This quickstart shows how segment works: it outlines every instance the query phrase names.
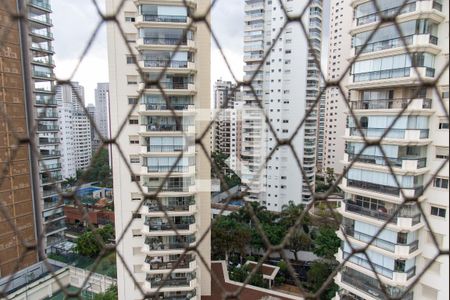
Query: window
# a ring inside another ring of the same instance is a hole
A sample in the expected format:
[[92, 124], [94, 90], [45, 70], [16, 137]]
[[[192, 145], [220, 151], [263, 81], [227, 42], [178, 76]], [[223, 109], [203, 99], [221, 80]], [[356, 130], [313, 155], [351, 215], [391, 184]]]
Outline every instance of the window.
[[125, 22], [135, 22], [135, 17], [125, 17]]
[[438, 207], [432, 206], [431, 207], [431, 215], [432, 215], [444, 218], [446, 217], [446, 209]]
[[448, 189], [448, 179], [438, 177], [437, 176], [434, 180], [433, 186], [439, 188]]
[[435, 154], [436, 159], [447, 159], [449, 154], [449, 148], [447, 147], [435, 147], [436, 151], [436, 156]]
[[131, 137], [129, 138], [130, 144], [139, 144], [139, 137]]
[[136, 60], [135, 59], [132, 55], [128, 55], [127, 54], [126, 59], [127, 64], [135, 64]]
[[130, 157], [130, 163], [135, 164], [139, 164], [140, 162], [140, 158], [138, 157]]
[[135, 125], [139, 124], [139, 123], [138, 119], [129, 119], [129, 124], [131, 125]]
[[139, 182], [140, 180], [140, 176], [136, 175], [131, 175], [131, 181], [134, 182]]
[[128, 97], [128, 104], [133, 105], [138, 103], [138, 98], [134, 97]]
[[440, 121], [439, 125], [439, 129], [449, 129], [449, 123], [445, 121]]

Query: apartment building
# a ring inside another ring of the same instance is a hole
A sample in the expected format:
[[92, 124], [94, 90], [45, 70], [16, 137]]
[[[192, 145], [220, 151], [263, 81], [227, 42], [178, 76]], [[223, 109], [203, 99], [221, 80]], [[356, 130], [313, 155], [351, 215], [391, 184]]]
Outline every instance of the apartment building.
[[[346, 72], [349, 63], [347, 59], [351, 49], [352, 42], [350, 32], [352, 25], [352, 16], [347, 13], [351, 10], [352, 0], [342, 0], [338, 1], [331, 1], [330, 6], [330, 14], [327, 73], [327, 80], [334, 82], [341, 82], [346, 83], [348, 80], [348, 72]], [[336, 87], [328, 87], [326, 91], [325, 110], [325, 121], [323, 151], [323, 160], [322, 169], [324, 173], [328, 167], [333, 169], [336, 174], [342, 174], [344, 165], [341, 159], [344, 156], [345, 144], [341, 142], [345, 134], [346, 119], [342, 117], [348, 111], [348, 107], [346, 103], [347, 92], [346, 85], [342, 84], [343, 93]]]
[[88, 104], [86, 107], [88, 114], [90, 117], [91, 122], [90, 123], [90, 131], [92, 154], [94, 155], [96, 151], [100, 146], [101, 145], [101, 141], [94, 127], [95, 121], [97, 117], [96, 114], [96, 107], [92, 104]]
[[[37, 262], [38, 258], [38, 250], [29, 251], [23, 247], [22, 242], [35, 244], [37, 239], [36, 232], [35, 213], [33, 201], [37, 200], [33, 195], [33, 180], [37, 179], [32, 172], [33, 167], [30, 162], [30, 155], [34, 155], [27, 144], [20, 144], [17, 138], [26, 137], [29, 133], [28, 123], [31, 117], [27, 109], [26, 87], [23, 79], [26, 75], [23, 71], [24, 62], [21, 53], [20, 34], [24, 24], [10, 18], [10, 13], [19, 11], [18, 3], [14, 0], [8, 0], [0, 8], [0, 30], [3, 34], [0, 49], [0, 162], [2, 166], [0, 192], [0, 202], [10, 221], [15, 224], [16, 228], [11, 227], [3, 214], [0, 217], [0, 227], [2, 231], [0, 235], [0, 279]], [[20, 230], [20, 235], [16, 230]]]
[[[243, 98], [246, 104], [243, 111], [242, 148], [242, 181], [250, 187], [250, 194], [246, 200], [258, 201], [272, 211], [280, 211], [283, 205], [291, 201], [295, 203], [308, 203], [314, 190], [316, 161], [317, 108], [314, 102], [319, 93], [319, 69], [314, 60], [314, 52], [320, 60], [322, 23], [322, 1], [283, 1], [284, 7], [290, 15], [299, 15], [303, 10], [305, 5], [310, 4], [302, 20], [308, 29], [308, 36], [304, 35], [301, 29], [295, 24], [289, 23], [278, 38], [279, 31], [287, 20], [279, 1], [247, 0], [245, 6], [244, 59], [244, 80], [252, 80], [252, 88], [245, 88]], [[257, 106], [261, 104], [275, 133], [279, 139], [288, 139], [296, 133], [291, 142], [307, 176], [304, 178], [300, 169], [295, 162], [296, 158], [288, 147], [278, 147], [263, 170], [259, 170], [264, 164], [266, 156], [274, 150], [278, 141], [267, 124], [264, 116]], [[304, 125], [297, 131], [298, 124], [306, 117]], [[263, 62], [264, 55], [270, 50], [268, 58]], [[309, 37], [311, 44], [310, 49], [307, 41]], [[308, 189], [308, 181], [312, 189]]]
[[242, 94], [239, 88], [231, 82], [227, 81], [217, 80], [214, 87], [215, 105], [214, 144], [213, 149], [227, 156], [227, 160], [226, 162], [230, 169], [237, 173], [239, 172], [240, 166], [240, 162], [242, 126], [241, 121]]
[[[194, 14], [203, 14], [209, 7], [211, 1], [169, 1], [127, 0], [116, 15], [126, 36], [125, 42], [116, 24], [108, 23], [108, 48], [109, 54], [111, 119], [112, 135], [116, 136], [123, 122], [127, 123], [116, 140], [126, 158], [126, 163], [117, 148], [113, 146], [113, 155], [116, 237], [124, 236], [116, 248], [126, 261], [117, 260], [119, 299], [143, 299], [142, 292], [151, 295], [157, 291], [162, 299], [180, 298], [187, 299], [197, 299], [211, 293], [211, 281], [208, 269], [210, 265], [210, 234], [207, 229], [210, 223], [210, 166], [207, 153], [194, 144], [195, 137], [207, 130], [210, 118], [210, 47], [210, 35], [203, 23], [196, 23], [186, 30]], [[116, 13], [116, 9], [122, 1], [107, 0], [107, 14]], [[188, 246], [196, 247], [203, 258], [206, 266], [195, 252], [184, 250]], [[205, 134], [201, 142], [208, 147], [210, 140], [209, 134]], [[165, 98], [155, 81], [157, 79], [164, 92]], [[137, 65], [145, 76], [141, 78], [137, 70]], [[127, 43], [133, 49], [131, 54], [128, 49]], [[158, 78], [165, 67], [164, 75]]]
[[[343, 215], [342, 232], [338, 232], [343, 242], [336, 256], [340, 263], [351, 254], [353, 248], [363, 248], [370, 242], [365, 255], [361, 252], [351, 256], [335, 279], [340, 288], [338, 299], [386, 299], [380, 281], [384, 284], [388, 297], [407, 299], [448, 299], [449, 257], [445, 255], [437, 257], [438, 249], [448, 249], [449, 245], [449, 179], [448, 154], [449, 150], [448, 111], [449, 107], [448, 90], [449, 75], [448, 70], [449, 38], [448, 31], [449, 1], [409, 1], [403, 6], [403, 1], [385, 0], [377, 1], [382, 14], [389, 16], [397, 15], [396, 20], [401, 32], [391, 23], [382, 24], [377, 31], [373, 33], [380, 19], [377, 9], [371, 1], [353, 0], [350, 7], [343, 7], [344, 19], [354, 16], [350, 32], [354, 44], [345, 59], [354, 59], [355, 55], [360, 54], [353, 65], [346, 86], [355, 117], [348, 115], [345, 133], [345, 151], [343, 162], [348, 171], [341, 185], [346, 199], [338, 211]], [[374, 145], [365, 147], [362, 135], [369, 140], [376, 140], [383, 136], [379, 146]], [[419, 279], [418, 277], [430, 263], [430, 267]], [[344, 239], [344, 232], [349, 240]], [[417, 201], [423, 210], [422, 214]]]
[[76, 171], [86, 169], [90, 164], [92, 155], [91, 134], [90, 121], [83, 108], [85, 102], [84, 87], [77, 82], [72, 82], [72, 85], [60, 85], [56, 86], [56, 93], [55, 97], [58, 105], [58, 110], [60, 121], [61, 157], [63, 178], [76, 177]]
[[321, 173], [325, 172], [323, 165], [324, 148], [325, 138], [325, 121], [326, 99], [326, 91], [323, 91], [320, 97], [319, 103], [317, 105], [317, 112], [318, 116], [317, 125], [317, 137], [316, 160], [316, 169], [317, 173]]
[[52, 44], [53, 42], [51, 12], [50, 0], [29, 0], [27, 4], [26, 11], [28, 18], [27, 38], [22, 34], [22, 43], [23, 51], [29, 51], [27, 60], [29, 59], [31, 74], [31, 79], [25, 78], [26, 84], [30, 84], [30, 96], [33, 100], [35, 122], [33, 122], [36, 134], [36, 144], [40, 153], [38, 167], [40, 182], [38, 194], [43, 198], [38, 208], [41, 212], [41, 219], [37, 222], [44, 225], [45, 235], [41, 240], [47, 252], [52, 246], [65, 240], [64, 236], [65, 224], [63, 210], [58, 194], [62, 182], [59, 125], [59, 119], [55, 97], [54, 74], [53, 70], [55, 66], [53, 59], [54, 52]]
[[110, 130], [109, 126], [110, 122], [109, 103], [109, 83], [98, 83], [95, 92], [95, 99], [96, 115], [95, 119], [99, 132], [103, 137], [108, 139], [110, 136]]

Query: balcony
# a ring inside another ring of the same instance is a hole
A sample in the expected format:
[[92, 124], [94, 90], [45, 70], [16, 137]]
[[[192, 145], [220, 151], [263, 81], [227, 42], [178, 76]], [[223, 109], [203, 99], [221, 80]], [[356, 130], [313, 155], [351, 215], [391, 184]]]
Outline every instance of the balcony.
[[[46, 27], [50, 27], [53, 25], [52, 22], [51, 18], [46, 14], [36, 15], [30, 13], [28, 17], [29, 20], [37, 23], [41, 25]], [[35, 25], [31, 25], [32, 29], [34, 26]]]
[[144, 14], [143, 15], [139, 15], [136, 20], [137, 23], [144, 22], [149, 22], [168, 23], [181, 23], [185, 24], [188, 23], [189, 18], [186, 16], [163, 15], [158, 15]]
[[61, 151], [57, 150], [44, 150], [44, 149], [40, 151], [40, 157], [43, 158], [48, 158], [57, 157], [61, 156]]
[[157, 201], [150, 201], [146, 202], [142, 209], [142, 214], [162, 214], [165, 212], [170, 215], [172, 214], [189, 215], [193, 214], [196, 210], [195, 202], [194, 198], [181, 202], [176, 202], [172, 203], [165, 201], [161, 201], [161, 207]]
[[46, 10], [47, 12], [51, 12], [51, 6], [48, 0], [29, 0], [29, 5], [33, 6], [40, 9]]
[[32, 74], [34, 78], [35, 77], [38, 78], [42, 78], [50, 80], [53, 80], [53, 73], [49, 72], [45, 72], [33, 70]]
[[58, 105], [57, 104], [57, 100], [52, 97], [36, 97], [36, 102], [35, 100], [36, 105], [54, 106]]
[[[435, 69], [428, 67], [407, 67], [403, 68], [399, 68], [377, 71], [365, 72], [361, 73], [351, 74], [353, 85], [366, 82], [396, 79], [406, 78], [406, 80], [433, 80], [435, 75]], [[398, 82], [394, 82], [392, 83], [398, 85]]]
[[45, 30], [39, 29], [41, 30], [32, 30], [31, 29], [30, 34], [37, 38], [41, 38], [47, 40], [53, 40], [53, 34], [49, 30]]
[[41, 181], [43, 185], [44, 184], [55, 183], [63, 180], [62, 175], [54, 175], [56, 176], [46, 177], [42, 177]]
[[367, 100], [351, 101], [351, 108], [355, 110], [401, 110], [406, 107], [408, 111], [409, 110], [420, 110], [424, 109], [429, 110], [432, 106], [432, 99], [426, 98], [411, 99], [407, 98], [400, 98], [396, 99], [385, 99]]
[[145, 59], [143, 60], [139, 60], [138, 63], [141, 68], [158, 68], [157, 72], [158, 72], [162, 71], [158, 69], [165, 69], [163, 68], [171, 69], [175, 69], [172, 71], [177, 72], [177, 70], [195, 70], [195, 65], [194, 63], [189, 61], [165, 60], [153, 60]]
[[45, 227], [45, 231], [46, 235], [54, 234], [56, 232], [64, 230], [67, 228], [65, 223], [64, 221], [60, 222], [62, 221], [58, 222], [55, 222], [46, 224]]
[[182, 258], [182, 255], [178, 255], [179, 259], [178, 260], [164, 261], [159, 257], [155, 257], [147, 256], [145, 260], [144, 269], [145, 272], [149, 273], [153, 271], [157, 271], [157, 272], [175, 269], [175, 270], [184, 269], [189, 269], [194, 270], [196, 266], [195, 260], [195, 256], [191, 255], [187, 255]]
[[347, 187], [354, 187], [359, 189], [363, 189], [373, 191], [380, 193], [396, 196], [401, 196], [401, 190], [404, 192], [407, 197], [416, 198], [422, 195], [423, 191], [423, 186], [412, 188], [405, 188], [401, 189], [396, 187], [383, 185], [362, 181], [347, 179]]
[[377, 139], [382, 137], [384, 134], [384, 139], [410, 140], [423, 140], [429, 138], [429, 129], [402, 129], [392, 128], [385, 134], [387, 128], [363, 128], [359, 129], [356, 127], [351, 127], [346, 129], [346, 137], [361, 137], [361, 131], [365, 138], [373, 138]]
[[61, 169], [61, 163], [58, 163], [54, 164], [44, 164], [40, 165], [40, 172], [42, 173], [57, 169]]
[[427, 157], [415, 157], [417, 156], [407, 157], [395, 158], [372, 155], [358, 155], [354, 153], [349, 153], [344, 154], [344, 161], [347, 163], [354, 161], [357, 163], [369, 164], [383, 166], [389, 166], [393, 167], [400, 168], [404, 171], [416, 171], [425, 168], [427, 164]]
[[347, 236], [352, 238], [362, 243], [361, 247], [365, 247], [370, 241], [370, 246], [376, 247], [392, 253], [399, 257], [408, 258], [412, 253], [416, 252], [419, 248], [419, 242], [420, 241], [416, 240], [408, 244], [395, 243], [378, 238], [375, 238], [371, 235], [366, 234], [362, 232], [355, 231], [354, 229], [349, 226], [344, 226], [343, 231]]
[[[39, 145], [47, 145], [58, 144], [60, 143], [60, 139], [56, 138], [39, 138]], [[43, 131], [47, 131], [45, 130], [40, 130]], [[58, 129], [54, 130], [54, 131], [58, 131], [56, 130]]]
[[[168, 182], [161, 186], [159, 185], [151, 186], [147, 184], [144, 184], [145, 187], [147, 187], [148, 193], [154, 193], [158, 191], [161, 192], [169, 193], [173, 192], [178, 193], [191, 193], [195, 192], [195, 184], [191, 184], [187, 183], [183, 184], [184, 183], [172, 183]], [[171, 179], [170, 177], [169, 180]]]
[[385, 207], [377, 209], [372, 209], [368, 207], [363, 207], [362, 205], [358, 205], [359, 202], [349, 199], [343, 201], [343, 204], [340, 209], [344, 213], [349, 213], [356, 214], [360, 216], [362, 215], [374, 219], [371, 221], [390, 222], [388, 225], [391, 224], [401, 227], [405, 229], [410, 229], [414, 226], [421, 223], [421, 213], [418, 211], [417, 206], [413, 205], [411, 206], [407, 205], [403, 207], [397, 212], [399, 206], [391, 204], [392, 208], [386, 209]]
[[[382, 299], [384, 300], [393, 298], [397, 298], [403, 295], [404, 289], [400, 287], [394, 286], [385, 285], [387, 296], [381, 287], [377, 279], [376, 279], [352, 269], [344, 268], [344, 271], [340, 273], [339, 277], [341, 282], [355, 289], [360, 293], [364, 294], [366, 298], [368, 295], [372, 299]], [[404, 300], [413, 300], [413, 292], [409, 292], [400, 299]]]
[[149, 285], [145, 284], [145, 288], [150, 289], [156, 289], [158, 288], [166, 290], [168, 289], [173, 290], [181, 289], [186, 288], [193, 288], [195, 284], [196, 280], [195, 281], [195, 276], [185, 277], [181, 277], [164, 279], [161, 277], [153, 275], [148, 275], [146, 278], [146, 283], [149, 283]]
[[195, 42], [192, 40], [186, 38], [180, 37], [181, 38], [163, 37], [142, 37], [137, 40], [137, 46], [143, 48], [159, 48], [163, 47], [164, 48], [168, 47], [173, 48], [178, 46], [183, 47], [195, 48]]
[[[147, 237], [145, 240], [143, 250], [145, 252], [158, 252], [172, 250], [177, 250], [177, 252], [184, 252], [186, 248], [191, 247], [195, 245], [195, 235], [180, 235], [176, 237], [172, 236], [166, 237], [161, 236], [155, 237]], [[151, 255], [156, 255], [155, 253]]]
[[37, 113], [37, 118], [40, 119], [57, 119], [58, 117], [58, 113], [55, 111], [41, 111]]
[[191, 166], [173, 165], [169, 165], [165, 166], [159, 165], [157, 166], [144, 166], [146, 172], [149, 173], [167, 173], [171, 172], [172, 174], [175, 173], [187, 173], [191, 171], [193, 167], [195, 172], [195, 166]]
[[355, 254], [351, 254], [339, 249], [338, 254], [341, 253], [342, 261], [349, 257], [348, 262], [353, 264], [361, 268], [366, 269], [373, 273], [373, 269], [383, 280], [383, 277], [389, 280], [397, 285], [404, 286], [408, 284], [409, 280], [413, 278], [416, 274], [416, 267], [414, 266], [407, 270], [404, 270], [404, 266], [402, 267], [394, 267], [394, 270], [385, 267], [377, 264], [372, 261], [371, 265], [365, 257], [359, 256]]
[[164, 113], [168, 115], [173, 115], [172, 109], [175, 113], [194, 113], [195, 111], [195, 106], [192, 104], [182, 104], [172, 103], [171, 101], [170, 106], [165, 103], [153, 103], [141, 104], [140, 106], [139, 113], [144, 114], [152, 114], [150, 113], [159, 114]]

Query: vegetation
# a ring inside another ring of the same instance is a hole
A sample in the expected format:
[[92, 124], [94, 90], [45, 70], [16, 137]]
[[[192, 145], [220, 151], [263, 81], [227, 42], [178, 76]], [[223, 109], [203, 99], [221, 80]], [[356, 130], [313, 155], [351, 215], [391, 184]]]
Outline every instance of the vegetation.
[[111, 287], [107, 289], [104, 293], [96, 294], [93, 299], [96, 300], [117, 300], [118, 298], [118, 293], [117, 286], [111, 286]]
[[[280, 244], [288, 231], [295, 225], [296, 229], [293, 233], [285, 248], [292, 253], [295, 259], [294, 263], [297, 267], [302, 266], [298, 251], [311, 251], [321, 258], [312, 265], [303, 280], [307, 280], [304, 285], [313, 292], [317, 291], [330, 275], [336, 264], [334, 257], [340, 245], [340, 240], [336, 235], [336, 224], [339, 220], [332, 222], [330, 217], [318, 217], [304, 212], [304, 206], [291, 203], [282, 207], [281, 213], [274, 213], [269, 211], [264, 207], [255, 202], [247, 202], [245, 206], [227, 216], [220, 216], [212, 223], [212, 253], [213, 259], [225, 259], [241, 266], [246, 260], [256, 261], [260, 255], [261, 251], [267, 250], [266, 245], [260, 233], [257, 229], [256, 222], [260, 225], [269, 242], [273, 245]], [[287, 262], [279, 260], [280, 271], [275, 280], [275, 285], [280, 285], [293, 276], [287, 270]], [[231, 267], [230, 272], [230, 278], [237, 281], [244, 281], [250, 271], [244, 267]], [[320, 299], [331, 299], [336, 293], [336, 285], [330, 285], [322, 295]], [[249, 282], [253, 285], [267, 284], [255, 275]]]
[[112, 187], [112, 173], [109, 164], [109, 153], [107, 149], [103, 148], [94, 156], [90, 167], [86, 170], [77, 170], [77, 175], [78, 183], [98, 182], [98, 186], [108, 187]]
[[111, 225], [107, 225], [102, 228], [98, 229], [94, 232], [89, 230], [78, 237], [76, 242], [76, 246], [75, 248], [78, 253], [84, 256], [90, 257], [94, 257], [98, 256], [104, 244], [108, 244], [110, 240], [114, 238], [114, 230]]
[[341, 191], [337, 186], [333, 186], [336, 184], [336, 180], [334, 170], [333, 168], [326, 168], [325, 175], [325, 177], [317, 176], [316, 177], [316, 186], [315, 191], [324, 193], [328, 191], [331, 187], [332, 188], [331, 193], [341, 193]]
[[[335, 267], [334, 263], [332, 264], [322, 261], [315, 261], [312, 265], [310, 269], [307, 274], [308, 280], [307, 284], [312, 292], [317, 292], [323, 285], [332, 273], [333, 268]], [[328, 286], [324, 292], [320, 295], [320, 299], [327, 300], [332, 299], [335, 295], [338, 289], [338, 287], [334, 282]]]
[[[230, 270], [230, 279], [234, 281], [243, 282], [245, 281], [250, 274], [252, 270], [247, 266], [249, 265], [245, 265], [240, 267], [235, 267]], [[263, 277], [262, 273], [258, 272], [256, 272], [250, 279], [248, 283], [248, 284], [264, 288], [268, 288], [268, 283], [267, 281], [263, 279]]]
[[340, 245], [340, 240], [337, 236], [334, 229], [329, 227], [321, 227], [319, 230], [319, 234], [315, 240], [315, 243], [313, 252], [318, 256], [327, 259], [333, 259], [335, 252], [336, 254]]
[[212, 168], [212, 172], [210, 173], [217, 175], [216, 177], [220, 177], [217, 174], [217, 170], [220, 170], [221, 172], [226, 185], [222, 182], [221, 183], [221, 189], [222, 191], [227, 190], [233, 187], [241, 184], [241, 180], [239, 176], [231, 169], [229, 167], [226, 162], [225, 162], [228, 157], [220, 151], [215, 151], [217, 152], [212, 153], [212, 159], [215, 165], [215, 168]]

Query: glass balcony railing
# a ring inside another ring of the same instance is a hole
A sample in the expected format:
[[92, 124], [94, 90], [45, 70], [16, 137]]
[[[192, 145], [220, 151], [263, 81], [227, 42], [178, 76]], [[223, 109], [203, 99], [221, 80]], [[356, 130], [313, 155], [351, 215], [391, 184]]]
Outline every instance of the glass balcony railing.
[[421, 214], [417, 211], [417, 207], [413, 208], [408, 206], [402, 208], [393, 216], [399, 207], [394, 206], [394, 208], [388, 209], [384, 208], [372, 209], [368, 207], [364, 207], [360, 205], [356, 202], [352, 200], [344, 200], [345, 206], [345, 211], [351, 212], [374, 218], [379, 220], [388, 221], [388, 220], [392, 223], [397, 223], [398, 218], [412, 218], [412, 226], [420, 223], [421, 218]]
[[176, 124], [147, 124], [146, 127], [146, 131], [181, 131], [185, 130], [187, 126], [180, 125]]
[[191, 255], [186, 255], [188, 256], [182, 257], [178, 260], [166, 261], [162, 261], [160, 257], [153, 257], [147, 256], [145, 260], [146, 263], [150, 265], [150, 270], [169, 270], [176, 267], [178, 269], [185, 269], [189, 268], [191, 261], [195, 261], [195, 257]]
[[189, 171], [189, 166], [181, 166], [175, 165], [177, 166], [170, 165], [172, 166], [147, 166], [147, 171], [150, 173], [164, 173], [169, 172], [184, 173]]
[[417, 167], [418, 169], [426, 167], [427, 157], [406, 157], [396, 158], [386, 157], [374, 155], [365, 155], [361, 154], [358, 158], [358, 155], [354, 153], [348, 153], [347, 151], [348, 157], [348, 162], [354, 161], [362, 163], [372, 164], [386, 166], [390, 165], [393, 167], [402, 167], [404, 161], [417, 161]]
[[416, 9], [416, 2], [411, 2], [413, 3], [408, 3], [403, 6], [400, 6], [376, 12], [363, 16], [356, 18], [356, 22], [358, 26], [371, 23], [380, 21], [382, 16], [383, 17], [391, 17], [415, 11]]
[[[419, 139], [425, 139], [429, 137], [429, 129], [404, 129], [390, 128], [384, 137], [386, 138], [403, 139], [407, 137], [407, 132], [419, 131]], [[359, 129], [355, 127], [350, 127], [350, 136], [361, 136], [360, 131], [365, 137], [369, 137], [380, 138], [386, 132], [387, 128], [363, 128]]]
[[156, 250], [154, 251], [163, 250], [184, 250], [184, 249], [189, 247], [190, 245], [191, 244], [195, 242], [195, 235], [192, 235], [188, 236], [181, 236], [176, 240], [169, 240], [161, 238], [155, 237], [157, 238], [147, 238], [145, 239], [145, 243], [149, 248], [149, 250]]
[[146, 22], [162, 22], [181, 23], [186, 23], [187, 21], [187, 16], [159, 15], [154, 15], [144, 14], [143, 16], [143, 20]]
[[[373, 109], [402, 109], [406, 107], [410, 107], [413, 106], [411, 102], [414, 100], [407, 98], [398, 98], [396, 99], [382, 99], [368, 100], [352, 101], [351, 104], [352, 109], [372, 110]], [[422, 98], [422, 109], [430, 109], [432, 105], [432, 99], [426, 98]]]
[[377, 184], [368, 182], [349, 179], [347, 181], [347, 186], [350, 187], [356, 187], [356, 188], [368, 190], [385, 194], [397, 196], [401, 196], [400, 195], [401, 190], [411, 190], [413, 191], [412, 196], [413, 197], [419, 197], [423, 192], [423, 186], [421, 186], [413, 188], [403, 188], [403, 189], [396, 187]]
[[45, 72], [33, 70], [32, 74], [33, 74], [34, 77], [38, 77], [51, 79], [53, 76], [54, 75], [50, 72]]
[[[384, 292], [379, 283], [377, 279], [364, 274], [354, 270], [346, 268], [341, 274], [342, 281], [347, 284], [355, 288], [360, 291], [373, 297], [385, 300], [393, 298], [398, 298], [403, 295], [405, 290], [399, 287], [385, 285], [386, 292]], [[413, 292], [409, 292], [400, 299], [404, 300], [413, 300]]]
[[175, 45], [173, 46], [180, 45], [187, 45], [187, 39], [185, 38], [168, 38], [160, 37], [156, 38], [148, 37], [144, 37], [143, 39], [143, 43], [146, 45]]
[[147, 147], [147, 152], [179, 152], [183, 151], [185, 146], [183, 145], [150, 145], [148, 146]]
[[41, 151], [40, 154], [41, 157], [44, 158], [59, 156], [61, 155], [61, 151], [57, 150], [48, 150], [46, 151]]
[[51, 6], [49, 2], [46, 0], [29, 0], [29, 2], [31, 5], [39, 7], [49, 11], [51, 10]]
[[145, 205], [148, 209], [149, 212], [167, 211], [168, 212], [187, 211], [189, 210], [189, 206], [194, 205], [195, 205], [195, 201], [193, 197], [192, 199], [181, 202], [170, 203], [166, 202], [162, 202], [160, 207], [157, 201], [150, 201], [145, 204]]
[[39, 143], [40, 145], [55, 144], [59, 144], [60, 142], [61, 141], [57, 138], [41, 138], [39, 139]]
[[152, 288], [156, 288], [160, 287], [164, 288], [165, 287], [186, 287], [190, 286], [191, 278], [180, 278], [163, 280], [162, 278], [156, 277], [158, 278], [153, 278], [149, 276], [147, 276], [147, 281], [151, 283]]
[[40, 166], [40, 172], [44, 172], [54, 169], [60, 169], [61, 167], [61, 163], [57, 163], [55, 164], [45, 164]]
[[182, 111], [182, 110], [186, 110], [193, 104], [172, 104], [169, 106], [165, 104], [145, 104], [146, 110], [170, 110], [170, 109]]
[[52, 183], [60, 181], [62, 181], [62, 175], [58, 175], [54, 176], [48, 177], [43, 177], [41, 180], [41, 181], [43, 184]]
[[184, 61], [168, 60], [167, 61], [163, 60], [143, 60], [144, 64], [144, 67], [157, 68], [187, 68], [188, 66], [188, 61]]

